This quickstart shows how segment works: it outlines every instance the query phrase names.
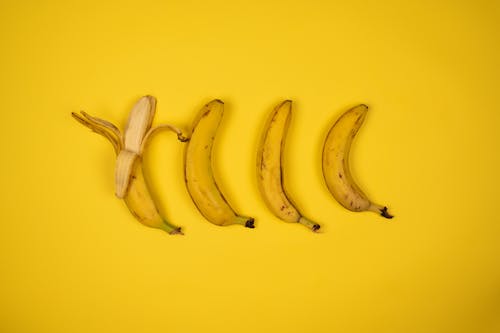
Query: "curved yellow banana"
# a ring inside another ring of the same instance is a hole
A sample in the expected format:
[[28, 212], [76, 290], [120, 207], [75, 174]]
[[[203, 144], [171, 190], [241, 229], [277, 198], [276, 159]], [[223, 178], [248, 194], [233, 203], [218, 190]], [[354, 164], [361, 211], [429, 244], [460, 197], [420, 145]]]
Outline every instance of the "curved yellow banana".
[[219, 190], [214, 178], [212, 168], [212, 150], [213, 144], [218, 127], [223, 115], [223, 102], [219, 100], [214, 100], [203, 107], [193, 124], [191, 136], [185, 150], [185, 180], [188, 191], [193, 201], [200, 212], [207, 220], [216, 225], [223, 226], [234, 224], [240, 224], [250, 228], [254, 228], [254, 219], [250, 217], [242, 216], [235, 213]]
[[277, 106], [273, 112], [264, 131], [262, 140], [258, 150], [257, 163], [257, 171], [258, 175], [257, 180], [260, 191], [268, 208], [280, 219], [286, 222], [290, 222], [301, 223], [313, 231], [317, 231], [320, 227], [320, 225], [304, 217], [289, 198], [285, 189], [283, 181], [283, 150], [288, 127], [290, 122], [292, 101], [286, 100]]
[[365, 118], [368, 108], [367, 106], [362, 104], [346, 111], [335, 123], [330, 130], [324, 143], [322, 161], [323, 173], [327, 187], [337, 201], [343, 206], [349, 210], [357, 212], [364, 211], [372, 211], [377, 213], [386, 218], [394, 217], [388, 213], [387, 207], [371, 202], [355, 182], [351, 174], [349, 163], [349, 155], [351, 144], [354, 138]]
[[89, 115], [83, 111], [79, 114], [73, 112], [72, 116], [82, 124], [97, 133], [102, 135], [110, 141], [117, 155], [115, 173], [115, 193], [118, 198], [123, 199], [131, 212], [139, 222], [147, 226], [164, 230], [170, 234], [182, 234], [181, 229], [171, 224], [160, 215], [156, 205], [150, 194], [143, 175], [142, 164], [142, 153], [147, 142], [151, 137], [153, 133], [160, 129], [166, 128], [176, 132], [180, 141], [186, 141], [180, 130], [170, 125], [162, 125], [151, 128], [155, 112], [156, 100], [151, 96], [144, 96], [136, 103], [131, 112], [123, 136], [116, 126], [109, 122]]
[[135, 160], [132, 170], [130, 182], [124, 200], [131, 213], [135, 216], [138, 221], [149, 227], [161, 229], [170, 234], [182, 234], [181, 228], [171, 224], [163, 218], [159, 213], [155, 203], [151, 196], [143, 175], [142, 162], [142, 158], [140, 157]]

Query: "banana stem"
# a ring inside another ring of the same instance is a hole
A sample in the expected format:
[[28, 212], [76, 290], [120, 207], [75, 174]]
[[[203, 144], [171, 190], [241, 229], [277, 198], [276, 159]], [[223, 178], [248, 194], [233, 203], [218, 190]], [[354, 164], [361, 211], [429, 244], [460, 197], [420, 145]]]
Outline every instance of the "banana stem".
[[143, 151], [145, 146], [149, 140], [151, 136], [152, 136], [161, 130], [169, 130], [173, 132], [177, 135], [178, 140], [182, 142], [186, 142], [189, 141], [189, 138], [183, 135], [182, 131], [178, 128], [172, 125], [168, 124], [163, 124], [150, 129], [145, 135], [142, 142], [141, 147], [141, 152]]
[[320, 225], [302, 216], [301, 216], [298, 221], [298, 223], [302, 224], [310, 229], [314, 232], [316, 232], [320, 229]]

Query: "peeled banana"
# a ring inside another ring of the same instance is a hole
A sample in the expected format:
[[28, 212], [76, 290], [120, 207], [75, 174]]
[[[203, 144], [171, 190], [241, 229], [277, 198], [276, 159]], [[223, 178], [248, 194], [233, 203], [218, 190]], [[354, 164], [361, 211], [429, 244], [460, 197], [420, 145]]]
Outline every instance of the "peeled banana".
[[151, 96], [143, 96], [135, 105], [131, 111], [123, 135], [117, 127], [110, 122], [91, 116], [83, 111], [78, 114], [73, 111], [72, 116], [83, 125], [108, 139], [112, 144], [117, 155], [115, 170], [115, 193], [118, 198], [123, 199], [131, 212], [139, 222], [149, 227], [161, 229], [171, 234], [182, 234], [181, 228], [170, 223], [159, 214], [157, 207], [151, 196], [144, 178], [142, 166], [142, 156], [145, 146], [153, 134], [162, 129], [168, 129], [176, 133], [180, 141], [187, 141], [179, 129], [169, 124], [161, 125], [151, 128], [156, 108], [156, 99]]
[[230, 206], [220, 191], [213, 175], [212, 164], [212, 149], [216, 133], [223, 115], [224, 103], [219, 100], [213, 100], [204, 106], [195, 120], [192, 127], [192, 131], [189, 142], [186, 146], [184, 163], [185, 169], [185, 182], [189, 193], [193, 201], [200, 212], [207, 220], [216, 225], [223, 226], [235, 224], [240, 224], [250, 228], [254, 228], [254, 218], [238, 215]]
[[325, 181], [329, 190], [337, 201], [343, 206], [349, 210], [357, 212], [366, 211], [372, 211], [377, 213], [386, 218], [392, 218], [393, 216], [389, 214], [387, 207], [371, 202], [356, 183], [352, 177], [349, 165], [349, 154], [352, 142], [364, 120], [368, 110], [366, 105], [361, 104], [346, 111], [335, 123], [330, 130], [324, 143], [322, 159], [322, 168]]
[[284, 186], [283, 165], [283, 151], [288, 127], [290, 122], [292, 101], [286, 100], [278, 105], [274, 110], [263, 133], [257, 156], [257, 180], [260, 192], [262, 195], [266, 204], [273, 214], [280, 219], [286, 222], [299, 223], [304, 225], [313, 231], [317, 231], [320, 227], [320, 225], [304, 217], [289, 198]]

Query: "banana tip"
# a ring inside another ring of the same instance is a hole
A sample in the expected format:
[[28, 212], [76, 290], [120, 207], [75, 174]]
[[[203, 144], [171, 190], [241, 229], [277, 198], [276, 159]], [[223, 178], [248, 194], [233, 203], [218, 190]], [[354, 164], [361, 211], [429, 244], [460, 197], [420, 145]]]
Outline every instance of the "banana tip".
[[388, 208], [384, 206], [381, 210], [380, 208], [380, 215], [388, 219], [393, 219], [391, 218], [395, 217], [388, 212]]
[[314, 224], [311, 229], [312, 229], [313, 232], [318, 232], [318, 230], [319, 230], [321, 226], [318, 224]]
[[177, 228], [173, 230], [168, 234], [172, 235], [184, 235], [184, 234], [181, 229], [180, 227], [178, 228]]
[[255, 228], [254, 222], [254, 218], [250, 218], [246, 221], [245, 226], [245, 227], [250, 228]]

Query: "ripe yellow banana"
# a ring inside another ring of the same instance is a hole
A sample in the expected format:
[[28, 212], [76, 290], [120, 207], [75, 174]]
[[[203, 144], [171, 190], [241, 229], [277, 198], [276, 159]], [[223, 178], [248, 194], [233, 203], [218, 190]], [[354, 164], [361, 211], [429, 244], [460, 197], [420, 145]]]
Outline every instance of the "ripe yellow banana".
[[359, 187], [353, 179], [349, 166], [349, 155], [351, 144], [364, 120], [368, 109], [367, 105], [359, 105], [345, 112], [336, 122], [330, 130], [324, 143], [322, 162], [323, 172], [326, 183], [329, 190], [340, 204], [349, 210], [357, 212], [364, 211], [372, 211], [377, 213], [386, 218], [394, 217], [388, 213], [387, 207], [371, 202]]
[[258, 150], [257, 165], [257, 171], [258, 175], [257, 180], [260, 190], [265, 202], [274, 215], [285, 222], [300, 223], [314, 231], [319, 229], [320, 225], [304, 217], [289, 198], [285, 189], [283, 181], [283, 150], [287, 131], [291, 117], [291, 108], [292, 102], [287, 100], [277, 106], [273, 112], [264, 131], [260, 146]]
[[223, 226], [234, 224], [240, 224], [250, 228], [254, 228], [254, 219], [250, 217], [242, 216], [235, 213], [221, 193], [214, 179], [212, 167], [212, 148], [216, 133], [223, 115], [223, 102], [219, 100], [214, 100], [204, 106], [195, 120], [192, 127], [192, 133], [185, 152], [185, 180], [188, 191], [193, 201], [200, 212], [207, 220], [216, 225]]
[[170, 234], [182, 234], [181, 229], [171, 224], [161, 216], [151, 196], [144, 178], [142, 166], [142, 153], [148, 141], [155, 132], [162, 129], [169, 129], [176, 133], [180, 141], [187, 141], [180, 130], [171, 125], [161, 125], [151, 128], [156, 106], [156, 99], [151, 96], [143, 96], [135, 105], [131, 111], [123, 136], [117, 127], [110, 122], [91, 116], [83, 111], [79, 114], [73, 112], [72, 116], [82, 124], [95, 132], [104, 136], [111, 142], [117, 155], [115, 171], [115, 193], [117, 197], [124, 200], [128, 208], [138, 221], [147, 226], [164, 230]]

